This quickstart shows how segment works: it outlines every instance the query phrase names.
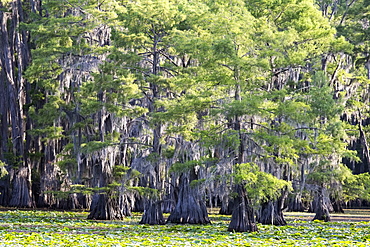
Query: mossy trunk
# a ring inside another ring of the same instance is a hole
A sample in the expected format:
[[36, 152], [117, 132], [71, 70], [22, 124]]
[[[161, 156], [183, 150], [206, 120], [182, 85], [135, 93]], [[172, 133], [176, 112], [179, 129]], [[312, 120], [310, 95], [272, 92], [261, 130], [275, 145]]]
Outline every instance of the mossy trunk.
[[280, 201], [269, 201], [269, 202], [262, 204], [259, 214], [259, 217], [258, 222], [262, 224], [269, 225], [271, 225], [282, 226], [287, 224], [284, 218]]
[[333, 209], [334, 211], [332, 212], [339, 213], [344, 213], [343, 204], [343, 202], [339, 200], [335, 199], [334, 199], [332, 203]]
[[7, 4], [0, 2], [0, 63], [1, 67], [0, 72], [0, 89], [2, 92], [0, 95], [0, 113], [1, 117], [0, 121], [1, 135], [3, 141], [0, 142], [0, 159], [6, 163], [11, 174], [10, 181], [12, 190], [9, 205], [16, 207], [32, 207], [35, 205], [32, 193], [31, 178], [31, 164], [27, 158], [29, 142], [27, 132], [29, 125], [28, 109], [24, 106], [30, 103], [30, 99], [28, 90], [30, 85], [24, 77], [24, 73], [31, 59], [29, 44], [29, 34], [20, 28], [21, 24], [28, 21], [26, 16], [24, 8], [26, 4], [19, 0], [14, 0]]
[[221, 203], [221, 207], [219, 211], [219, 214], [224, 215], [232, 215], [234, 207], [234, 199], [229, 197], [228, 195], [225, 195]]
[[162, 211], [165, 213], [170, 213], [174, 210], [175, 206], [175, 202], [177, 201], [178, 194], [177, 196], [176, 191], [175, 191], [171, 193], [166, 195], [164, 198], [162, 205]]
[[88, 219], [101, 220], [122, 220], [124, 217], [123, 212], [120, 210], [119, 205], [118, 197], [113, 195], [111, 194], [113, 193], [96, 193], [93, 198], [93, 202], [91, 206], [90, 214], [88, 215]]
[[165, 220], [163, 216], [163, 213], [161, 207], [161, 201], [157, 201], [157, 202], [153, 200], [149, 200], [149, 202], [148, 202], [140, 223], [141, 224], [158, 225], [165, 224]]
[[234, 199], [234, 207], [232, 216], [231, 221], [228, 227], [228, 231], [233, 232], [253, 232], [258, 231], [258, 229], [255, 221], [254, 212], [249, 203], [244, 186], [242, 185], [235, 185], [235, 190], [236, 196]]
[[116, 164], [119, 150], [117, 147], [106, 147], [101, 150], [93, 155], [93, 161], [94, 165], [93, 174], [93, 186], [96, 188], [100, 188], [101, 190], [96, 192], [93, 196], [90, 211], [88, 219], [106, 220], [120, 220], [124, 218], [123, 212], [121, 209], [122, 205], [120, 203], [120, 191], [119, 187], [110, 187], [114, 181], [113, 174], [113, 169]]
[[[313, 199], [308, 209], [308, 212], [312, 213], [316, 213], [318, 206], [319, 208], [321, 204], [324, 204], [326, 209], [328, 209], [329, 213], [332, 212], [334, 212], [334, 210], [328, 191], [323, 187], [319, 188], [321, 189], [315, 189], [317, 190], [313, 192]], [[319, 201], [322, 200], [322, 202]]]
[[193, 179], [195, 174], [194, 169], [188, 174], [182, 174], [180, 177], [180, 189], [178, 199], [176, 205], [174, 209], [167, 220], [167, 222], [184, 224], [188, 223], [193, 224], [206, 224], [210, 223], [206, 206], [204, 202], [200, 199], [199, 190], [190, 186], [190, 183]]
[[315, 218], [314, 216], [313, 220], [322, 220], [326, 222], [331, 221], [331, 219], [328, 207], [327, 208], [325, 201], [324, 203], [324, 198], [323, 189], [321, 188], [320, 187], [317, 193], [317, 200], [315, 200], [315, 204], [317, 204], [314, 206], [315, 210]]
[[12, 191], [12, 195], [11, 199], [9, 203], [9, 206], [14, 207], [26, 207], [30, 208], [35, 206], [32, 196], [31, 189], [31, 171], [26, 167], [22, 167], [18, 169], [18, 170], [15, 174], [12, 184], [13, 188]]
[[301, 195], [300, 193], [296, 193], [292, 195], [291, 195], [288, 200], [288, 211], [293, 212], [304, 212], [306, 209], [303, 204], [302, 201]]
[[132, 204], [134, 203], [133, 199], [134, 198], [129, 195], [121, 192], [121, 195], [119, 197], [119, 207], [123, 215], [128, 216], [132, 216], [133, 205]]

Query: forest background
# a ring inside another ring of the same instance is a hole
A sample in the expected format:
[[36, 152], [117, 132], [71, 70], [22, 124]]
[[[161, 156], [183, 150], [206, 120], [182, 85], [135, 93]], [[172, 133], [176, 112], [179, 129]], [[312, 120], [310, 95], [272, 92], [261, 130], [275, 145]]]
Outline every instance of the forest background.
[[315, 219], [330, 220], [329, 211], [341, 211], [343, 207], [365, 203], [370, 189], [369, 116], [369, 89], [370, 75], [369, 18], [370, 0], [335, 1], [287, 0], [204, 0], [200, 1], [180, 0], [27, 0], [1, 1], [0, 6], [0, 158], [1, 162], [0, 205], [21, 208], [90, 209], [89, 219], [120, 219], [134, 211], [143, 211], [142, 224], [165, 224], [163, 212], [171, 213], [166, 222], [181, 223], [210, 223], [206, 207], [220, 207], [220, 214], [233, 214], [229, 231], [257, 231], [256, 221], [266, 224], [285, 225], [282, 210], [316, 212]]

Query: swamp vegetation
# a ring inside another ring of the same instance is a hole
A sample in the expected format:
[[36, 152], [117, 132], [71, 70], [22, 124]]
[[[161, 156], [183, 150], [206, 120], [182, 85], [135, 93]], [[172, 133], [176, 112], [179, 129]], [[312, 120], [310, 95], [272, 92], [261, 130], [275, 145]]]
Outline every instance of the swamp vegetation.
[[[283, 226], [263, 225], [258, 225], [259, 231], [250, 233], [226, 232], [230, 216], [210, 213], [210, 218], [213, 223], [205, 225], [183, 224], [151, 225], [137, 224], [141, 216], [136, 213], [126, 218], [122, 221], [98, 221], [86, 219], [88, 212], [35, 211], [8, 210], [10, 211], [0, 211], [0, 246], [107, 246], [231, 246], [362, 246], [370, 246], [370, 221], [353, 220], [353, 211], [346, 211], [346, 218], [342, 215], [342, 221], [325, 222], [307, 220], [313, 216], [306, 213], [300, 213], [300, 217], [287, 214], [288, 225]], [[356, 216], [361, 217], [369, 214], [368, 210]]]
[[[84, 210], [89, 212], [82, 224], [103, 220], [102, 224], [122, 224], [141, 211], [140, 226], [132, 223], [127, 229], [148, 229], [147, 235], [156, 229], [169, 229], [186, 235], [186, 229], [201, 229], [207, 237], [220, 225], [231, 233], [221, 233], [225, 238], [247, 236], [234, 232], [253, 232], [257, 234], [278, 235], [280, 231], [295, 232], [292, 228], [318, 227], [314, 231], [325, 228], [323, 223], [288, 224], [282, 211], [307, 211], [313, 213], [312, 219], [330, 222], [332, 212], [341, 212], [351, 206], [368, 206], [370, 197], [370, 148], [368, 142], [370, 130], [370, 19], [370, 2], [366, 0], [343, 1], [339, 0], [199, 0], [0, 0], [0, 206], [16, 208], [44, 208], [60, 210]], [[213, 222], [206, 208], [220, 207], [220, 215], [231, 215], [228, 227]], [[360, 241], [365, 235], [354, 234], [348, 241]], [[11, 240], [16, 232], [12, 230], [5, 239]], [[353, 230], [364, 231], [361, 224]], [[35, 238], [44, 239], [35, 231]]]

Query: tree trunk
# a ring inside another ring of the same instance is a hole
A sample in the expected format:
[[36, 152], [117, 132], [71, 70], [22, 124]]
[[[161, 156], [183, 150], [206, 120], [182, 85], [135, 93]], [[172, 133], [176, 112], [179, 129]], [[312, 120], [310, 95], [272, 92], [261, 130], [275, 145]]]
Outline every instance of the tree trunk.
[[[27, 97], [27, 82], [23, 76], [24, 72], [30, 61], [29, 43], [29, 37], [27, 32], [19, 29], [19, 24], [24, 22], [24, 12], [21, 0], [17, 0], [10, 3], [10, 8], [11, 12], [6, 12], [0, 11], [0, 51], [0, 61], [2, 78], [0, 84], [4, 91], [5, 100], [7, 100], [7, 108], [2, 110], [2, 135], [2, 139], [8, 140], [9, 137], [11, 141], [11, 146], [1, 142], [1, 151], [9, 153], [9, 157], [2, 157], [12, 170], [11, 182], [12, 192], [12, 197], [9, 203], [10, 206], [19, 207], [34, 207], [34, 201], [32, 196], [31, 175], [31, 164], [27, 160], [27, 153], [25, 150], [25, 144], [30, 144], [26, 140], [26, 111], [23, 107], [29, 100]], [[0, 2], [0, 8], [6, 8]], [[10, 131], [5, 134], [5, 130]]]
[[367, 73], [367, 79], [370, 79], [370, 54], [367, 54], [367, 63], [366, 61], [365, 66]]
[[165, 224], [165, 219], [164, 219], [161, 207], [161, 202], [159, 201], [149, 200], [149, 201], [142, 217], [140, 224], [159, 225]]
[[[117, 147], [106, 147], [92, 155], [93, 170], [93, 181], [92, 185], [96, 188], [101, 188], [101, 191], [96, 192], [93, 196], [90, 211], [90, 213], [87, 219], [107, 220], [122, 220], [124, 216], [122, 211], [120, 207], [120, 203], [119, 198], [121, 192], [116, 188], [110, 188], [109, 185], [114, 181], [113, 174], [113, 169], [116, 164], [119, 150]], [[105, 130], [105, 128], [100, 128], [101, 130]], [[100, 121], [104, 123], [104, 120]]]
[[184, 224], [188, 223], [193, 224], [206, 224], [210, 223], [206, 206], [205, 206], [204, 202], [199, 199], [199, 191], [195, 188], [191, 188], [190, 183], [195, 174], [194, 169], [190, 172], [193, 175], [182, 174], [180, 177], [180, 189], [178, 199], [176, 205], [174, 209], [167, 220], [167, 222]]
[[43, 207], [50, 207], [54, 206], [54, 207], [58, 204], [57, 199], [56, 199], [54, 194], [50, 193], [45, 193], [48, 191], [58, 191], [61, 189], [61, 185], [59, 180], [56, 178], [60, 178], [61, 174], [59, 167], [54, 165], [54, 164], [46, 162], [46, 163], [42, 165], [39, 167], [40, 177], [40, 183], [41, 195], [36, 202], [37, 205]]
[[282, 210], [282, 205], [281, 198], [280, 200], [272, 202], [272, 201], [262, 204], [259, 215], [258, 223], [271, 225], [282, 226], [287, 224], [284, 218]]
[[320, 187], [318, 191], [316, 203], [315, 208], [315, 216], [313, 220], [322, 220], [326, 222], [331, 221], [329, 211], [324, 201], [323, 189]]
[[88, 214], [88, 219], [103, 220], [121, 220], [125, 217], [119, 207], [119, 204], [118, 197], [110, 192], [106, 192], [108, 193], [96, 193], [93, 198], [93, 202], [91, 206], [91, 210], [89, 216]]
[[[329, 213], [334, 211], [332, 203], [329, 196], [328, 191], [324, 188], [319, 189], [320, 192], [320, 189], [323, 197], [323, 204], [325, 204], [325, 207], [328, 209]], [[311, 202], [309, 207], [308, 212], [312, 213], [316, 213], [317, 208], [320, 204], [319, 201], [320, 199], [319, 192], [315, 192], [314, 195], [313, 201]]]
[[293, 212], [304, 212], [305, 210], [305, 208], [302, 202], [301, 195], [300, 193], [294, 193], [289, 199], [288, 207], [288, 211]]
[[338, 213], [344, 213], [344, 211], [342, 203], [340, 200], [334, 199], [332, 203], [333, 207], [333, 212]]
[[232, 215], [234, 207], [234, 199], [229, 197], [225, 195], [221, 203], [221, 207], [219, 213], [219, 214], [224, 215]]
[[[9, 106], [8, 107], [9, 100], [8, 87], [7, 76], [8, 78], [7, 72], [5, 69], [5, 61], [6, 63], [5, 57], [7, 54], [5, 51], [8, 46], [7, 42], [7, 31], [6, 26], [7, 18], [4, 12], [0, 11], [0, 59], [0, 113], [0, 142], [0, 160], [7, 162], [5, 155], [8, 151], [9, 124], [8, 119], [8, 112]], [[0, 1], [0, 8], [3, 7]]]
[[9, 188], [10, 188], [9, 179], [5, 178], [1, 179], [0, 180], [0, 205], [5, 207], [9, 206], [9, 202], [11, 198], [11, 192]]
[[28, 169], [27, 167], [23, 167], [19, 168], [15, 175], [13, 179], [13, 184], [12, 197], [9, 203], [9, 206], [14, 207], [33, 207], [34, 205], [30, 190], [31, 186], [31, 173]]
[[305, 158], [301, 164], [300, 171], [300, 180], [295, 182], [293, 180], [293, 187], [296, 192], [297, 190], [297, 192], [291, 195], [288, 200], [289, 200], [288, 207], [288, 211], [295, 212], [302, 212], [306, 210], [305, 206], [303, 205], [302, 198], [303, 191], [306, 185], [306, 177], [307, 179], [306, 169], [308, 166], [308, 162], [309, 164], [308, 158]]
[[369, 172], [370, 170], [370, 149], [367, 140], [366, 135], [363, 129], [362, 124], [362, 115], [360, 109], [359, 112], [359, 120], [358, 122], [360, 135], [359, 137], [362, 147], [362, 161], [364, 164], [364, 170], [365, 172]]
[[162, 205], [162, 211], [165, 213], [170, 213], [174, 210], [175, 206], [175, 202], [177, 201], [178, 193], [175, 189], [174, 191], [168, 191], [170, 192], [166, 195], [165, 196]]
[[235, 185], [235, 191], [237, 195], [234, 200], [234, 208], [230, 224], [229, 223], [228, 231], [233, 232], [253, 232], [258, 231], [254, 216], [254, 210], [250, 207], [248, 198], [247, 197], [245, 189], [243, 185]]
[[132, 214], [133, 204], [132, 197], [131, 197], [127, 194], [121, 192], [119, 198], [119, 207], [121, 211], [124, 216], [131, 216]]
[[111, 175], [109, 172], [105, 171], [105, 168], [99, 169], [100, 171], [94, 173], [98, 176], [100, 176], [99, 182], [101, 187], [105, 187], [103, 192], [96, 192], [93, 197], [90, 210], [90, 214], [88, 215], [88, 219], [105, 220], [122, 220], [124, 217], [123, 211], [121, 210], [121, 206], [119, 200], [119, 192], [115, 191], [110, 188], [106, 188], [109, 184], [109, 179], [105, 178]]

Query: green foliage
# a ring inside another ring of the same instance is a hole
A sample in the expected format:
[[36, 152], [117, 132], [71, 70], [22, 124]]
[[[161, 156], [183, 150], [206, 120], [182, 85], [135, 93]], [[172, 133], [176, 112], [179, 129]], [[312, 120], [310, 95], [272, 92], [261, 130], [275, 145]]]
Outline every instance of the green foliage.
[[109, 188], [106, 190], [114, 193], [117, 193], [118, 192], [117, 190], [121, 185], [122, 187], [122, 184], [116, 181], [111, 182], [113, 183], [108, 184], [107, 188]]
[[192, 180], [189, 185], [193, 188], [197, 187], [203, 184], [208, 180], [206, 179], [199, 179], [195, 180]]
[[104, 142], [98, 141], [90, 141], [92, 142], [83, 143], [81, 146], [81, 152], [87, 154], [91, 154], [95, 152], [99, 151], [107, 147], [112, 145], [112, 142], [108, 141]]
[[138, 193], [140, 195], [147, 198], [152, 199], [158, 199], [160, 195], [160, 191], [157, 189], [146, 187], [127, 187], [128, 190], [134, 191]]
[[202, 161], [198, 160], [192, 160], [183, 163], [179, 163], [179, 162], [173, 164], [170, 169], [170, 172], [181, 174], [182, 173], [190, 171], [192, 169], [197, 166], [201, 166], [202, 165]]
[[278, 68], [285, 67], [291, 65], [295, 66], [306, 64], [305, 59], [313, 59], [318, 55], [326, 51], [330, 48], [331, 43], [335, 38], [335, 29], [331, 28], [329, 23], [322, 15], [312, 1], [286, 1], [282, 2], [270, 1], [249, 1], [247, 7], [250, 12], [259, 20], [257, 24], [260, 29], [256, 35], [256, 39], [264, 44], [265, 46], [261, 53], [264, 57], [274, 57], [270, 66]]
[[61, 127], [57, 127], [51, 126], [41, 129], [34, 129], [29, 131], [30, 134], [34, 136], [39, 136], [43, 137], [42, 141], [46, 141], [51, 140], [58, 139], [65, 136], [63, 134], [63, 128]]
[[169, 146], [163, 150], [162, 153], [162, 154], [164, 157], [169, 159], [173, 157], [175, 153], [175, 147], [173, 146]]
[[332, 119], [338, 116], [343, 110], [343, 106], [337, 101], [333, 99], [333, 89], [327, 85], [327, 80], [323, 72], [316, 72], [313, 78], [313, 83], [316, 85], [310, 89], [309, 98], [308, 102], [311, 107], [311, 112], [313, 116], [317, 118]]
[[142, 175], [140, 172], [135, 169], [122, 165], [115, 165], [113, 168], [113, 172], [112, 174], [114, 179], [113, 183], [117, 184], [117, 187], [122, 185], [122, 181], [124, 181], [124, 185], [129, 185], [132, 180], [138, 180]]
[[64, 171], [74, 171], [77, 166], [77, 162], [75, 158], [68, 158], [68, 156], [65, 156], [62, 160], [57, 162], [59, 168]]
[[292, 190], [291, 183], [283, 180], [279, 179], [271, 174], [260, 171], [259, 167], [255, 164], [251, 163], [246, 163], [242, 164], [236, 164], [234, 174], [236, 184], [243, 184], [246, 190], [248, 198], [250, 198], [256, 207], [261, 203], [266, 202], [270, 200], [274, 200], [278, 198], [283, 190]]
[[319, 164], [312, 163], [314, 164], [310, 164], [313, 170], [313, 171], [308, 174], [307, 177], [308, 182], [309, 182], [321, 185], [325, 185], [329, 184], [333, 181], [340, 181], [346, 178], [347, 174], [342, 172], [346, 171], [344, 169], [344, 165], [339, 165], [339, 169], [335, 169], [335, 163], [334, 165], [329, 162], [331, 161], [325, 160], [321, 160], [317, 163]]
[[0, 179], [8, 174], [8, 171], [6, 170], [7, 164], [0, 160]]
[[370, 200], [370, 174], [368, 173], [364, 173], [356, 175], [353, 175], [349, 169], [347, 172], [348, 174], [345, 180], [343, 180], [343, 191], [341, 191], [342, 195], [341, 195], [344, 201], [348, 201], [358, 199]]
[[72, 185], [71, 186], [71, 191], [68, 193], [80, 193], [85, 195], [89, 195], [93, 194], [93, 189], [91, 188], [86, 187], [85, 185], [79, 184], [74, 184]]
[[120, 178], [127, 174], [127, 173], [130, 169], [129, 167], [121, 165], [115, 165], [113, 169], [113, 175], [117, 176], [116, 177]]
[[69, 190], [61, 191], [45, 191], [42, 193], [49, 194], [53, 194], [56, 198], [61, 199], [67, 199], [71, 194], [78, 193], [85, 195], [91, 195], [95, 192], [97, 191], [103, 193], [105, 190], [105, 188], [91, 188], [81, 184], [71, 184]]
[[146, 158], [146, 160], [152, 163], [156, 163], [160, 161], [160, 155], [158, 153], [152, 152], [154, 153], [150, 153]]
[[1, 0], [0, 3], [3, 5], [5, 5], [11, 2], [13, 0]]
[[212, 158], [204, 156], [205, 157], [202, 157], [198, 160], [192, 160], [184, 162], [177, 162], [173, 164], [170, 168], [169, 172], [171, 173], [175, 173], [179, 174], [190, 171], [196, 168], [196, 169], [201, 168], [207, 167], [211, 167], [215, 165], [216, 162], [217, 164], [218, 159], [216, 158]]
[[222, 136], [220, 135], [222, 128], [221, 126], [210, 124], [212, 125], [206, 126], [209, 128], [196, 131], [193, 132], [192, 135], [195, 139], [200, 140], [201, 143], [203, 147], [208, 148], [212, 147], [217, 146], [217, 144], [221, 143], [222, 139]]

